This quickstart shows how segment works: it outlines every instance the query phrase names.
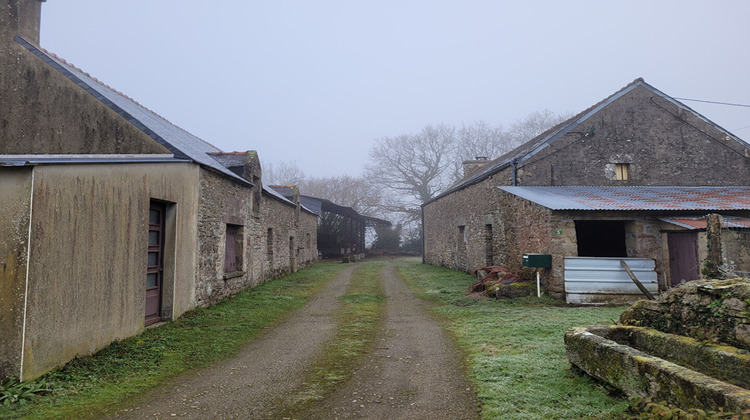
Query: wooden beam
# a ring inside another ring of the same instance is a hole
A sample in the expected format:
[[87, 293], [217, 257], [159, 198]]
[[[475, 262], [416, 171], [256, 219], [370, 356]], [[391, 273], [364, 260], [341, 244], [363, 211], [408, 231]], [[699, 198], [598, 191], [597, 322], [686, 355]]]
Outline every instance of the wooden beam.
[[646, 288], [636, 277], [627, 264], [624, 260], [620, 260], [621, 265], [622, 265], [632, 280], [636, 285], [646, 296], [650, 300], [655, 300], [655, 298]]

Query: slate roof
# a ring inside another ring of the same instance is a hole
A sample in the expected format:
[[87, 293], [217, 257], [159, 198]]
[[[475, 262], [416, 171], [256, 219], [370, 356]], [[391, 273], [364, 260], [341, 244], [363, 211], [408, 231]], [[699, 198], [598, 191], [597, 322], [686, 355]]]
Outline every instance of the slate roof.
[[[707, 217], [665, 217], [658, 219], [662, 221], [691, 230], [707, 229]], [[730, 216], [722, 216], [722, 228], [729, 228], [750, 229], [750, 219], [746, 218]]]
[[82, 88], [90, 94], [134, 125], [139, 129], [172, 152], [177, 159], [187, 159], [217, 171], [229, 177], [238, 182], [251, 185], [251, 183], [231, 171], [212, 157], [209, 153], [222, 153], [220, 149], [177, 126], [123, 94], [115, 90], [53, 54], [32, 44], [17, 35], [15, 41]]
[[706, 210], [716, 211], [723, 210], [750, 210], [750, 187], [742, 186], [716, 187], [646, 186], [621, 187], [559, 186], [504, 186], [499, 188], [507, 192], [553, 210], [648, 210], [671, 211]]
[[219, 162], [223, 165], [228, 168], [235, 167], [244, 167], [247, 154], [246, 152], [231, 152], [225, 153], [210, 153], [210, 156]]
[[534, 138], [472, 172], [440, 194], [424, 203], [423, 205], [482, 181], [506, 168], [510, 167], [514, 163], [521, 164], [529, 159], [555, 141], [571, 131], [587, 131], [582, 129], [574, 130], [581, 124], [603, 108], [639, 86], [646, 88], [655, 94], [691, 112], [697, 117], [714, 126], [728, 136], [746, 148], [750, 148], [749, 144], [733, 134], [727, 131], [692, 109], [648, 84], [642, 78], [638, 78], [618, 91], [594, 105], [565, 121], [556, 125]]
[[[274, 190], [274, 188], [263, 185], [262, 187], [262, 191], [267, 194], [280, 201], [291, 206], [296, 207], [296, 203], [295, 203], [277, 191]], [[304, 203], [301, 203], [301, 209], [309, 213], [317, 216], [317, 214], [305, 206]]]

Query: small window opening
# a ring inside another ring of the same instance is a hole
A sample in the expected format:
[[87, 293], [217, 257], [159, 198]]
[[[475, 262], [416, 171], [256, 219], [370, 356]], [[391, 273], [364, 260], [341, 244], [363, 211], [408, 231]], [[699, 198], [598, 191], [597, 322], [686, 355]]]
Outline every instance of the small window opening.
[[273, 230], [272, 228], [268, 228], [267, 233], [267, 260], [270, 262], [274, 261], [273, 260], [273, 247], [274, 249], [273, 242]]
[[619, 163], [615, 164], [615, 179], [618, 180], [630, 180], [629, 171], [630, 173], [629, 168], [630, 164], [628, 163]]
[[626, 249], [625, 226], [625, 221], [575, 221], [575, 225], [578, 249], [578, 256], [587, 257], [627, 257]]
[[486, 266], [490, 266], [494, 265], [493, 250], [493, 241], [492, 224], [486, 224], [485, 227], [484, 237], [485, 241], [485, 255], [486, 263], [485, 261]]

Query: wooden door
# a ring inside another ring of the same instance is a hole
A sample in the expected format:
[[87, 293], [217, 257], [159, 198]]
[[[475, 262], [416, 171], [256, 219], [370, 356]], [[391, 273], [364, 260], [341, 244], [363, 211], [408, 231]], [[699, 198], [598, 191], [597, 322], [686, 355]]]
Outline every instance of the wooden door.
[[670, 232], [668, 235], [668, 241], [670, 265], [670, 283], [673, 287], [683, 282], [700, 279], [700, 265], [698, 257], [697, 238], [697, 233], [693, 232]]
[[161, 302], [163, 275], [164, 233], [165, 210], [166, 210], [165, 204], [152, 201], [149, 209], [148, 230], [148, 248], [146, 284], [145, 324], [148, 325], [157, 322], [161, 320]]

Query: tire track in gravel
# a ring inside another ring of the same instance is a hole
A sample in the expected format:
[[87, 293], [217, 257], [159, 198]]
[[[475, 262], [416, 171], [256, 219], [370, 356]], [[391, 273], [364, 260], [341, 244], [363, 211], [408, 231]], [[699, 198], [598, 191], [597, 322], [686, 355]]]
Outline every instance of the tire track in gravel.
[[352, 379], [333, 394], [300, 416], [305, 419], [348, 419], [352, 418], [383, 419], [474, 419], [479, 418], [477, 398], [466, 380], [461, 364], [462, 357], [440, 326], [425, 310], [426, 303], [414, 297], [410, 290], [394, 273], [395, 266], [391, 264], [383, 268], [382, 273], [387, 298], [386, 319], [372, 352], [354, 373]]
[[316, 356], [325, 341], [331, 339], [335, 335], [336, 322], [333, 316], [340, 304], [338, 297], [345, 294], [356, 265], [346, 268], [307, 304], [291, 313], [287, 320], [269, 330], [244, 347], [234, 358], [222, 361], [207, 368], [180, 375], [169, 384], [152, 391], [141, 401], [107, 418], [118, 419], [171, 419], [175, 418], [200, 419], [243, 419], [261, 417], [270, 410], [276, 409], [281, 397], [299, 387], [304, 376], [304, 368]]

